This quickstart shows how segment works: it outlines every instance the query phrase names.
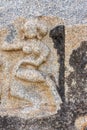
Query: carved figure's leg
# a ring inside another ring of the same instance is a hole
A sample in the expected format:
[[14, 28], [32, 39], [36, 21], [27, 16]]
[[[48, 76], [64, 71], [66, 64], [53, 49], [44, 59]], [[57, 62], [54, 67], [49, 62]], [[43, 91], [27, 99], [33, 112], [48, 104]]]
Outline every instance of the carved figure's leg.
[[45, 77], [42, 72], [37, 70], [31, 69], [23, 69], [21, 68], [17, 71], [15, 76], [21, 79], [31, 82], [45, 82]]
[[44, 76], [43, 72], [33, 69], [35, 68], [33, 67], [29, 69], [25, 69], [20, 66], [23, 64], [27, 64], [26, 60], [24, 59], [22, 60], [19, 62], [18, 62], [13, 71], [14, 76], [15, 76], [20, 79], [23, 80], [25, 80], [31, 82], [45, 82], [45, 74]]
[[[41, 96], [36, 92], [29, 91], [25, 88], [27, 87], [23, 85], [19, 82], [15, 81], [14, 82], [13, 81], [11, 85], [10, 92], [11, 96], [18, 97], [16, 98], [22, 99], [28, 101], [32, 103], [34, 108], [36, 107], [37, 108], [41, 105], [39, 105], [41, 102]], [[30, 87], [30, 86], [29, 85], [29, 87]], [[33, 86], [32, 85], [32, 87], [33, 87]]]
[[[60, 97], [58, 93], [57, 94], [56, 86], [53, 80], [43, 72], [33, 69], [25, 69], [21, 67], [21, 64], [25, 63], [23, 60], [21, 61], [17, 64], [15, 71], [16, 69], [15, 74], [15, 76], [22, 80], [24, 80], [30, 82], [44, 82], [50, 89], [52, 93], [53, 96], [54, 94], [54, 99], [56, 103], [57, 101], [58, 107], [59, 109], [59, 102], [61, 105], [62, 102]], [[16, 95], [20, 97], [20, 98], [24, 98], [26, 101], [26, 99], [29, 100], [30, 98], [29, 93], [25, 90], [25, 86], [22, 86], [21, 90], [20, 92], [19, 89], [17, 93], [15, 93], [15, 96]], [[32, 100], [33, 103], [33, 100], [36, 100], [31, 96], [32, 97], [31, 101]], [[22, 93], [21, 95], [21, 91], [22, 91], [24, 91]], [[14, 94], [14, 90], [13, 93]], [[30, 95], [32, 95], [31, 93]], [[40, 103], [39, 101], [38, 103]], [[14, 87], [15, 89], [15, 86]], [[34, 103], [35, 105], [35, 102]]]

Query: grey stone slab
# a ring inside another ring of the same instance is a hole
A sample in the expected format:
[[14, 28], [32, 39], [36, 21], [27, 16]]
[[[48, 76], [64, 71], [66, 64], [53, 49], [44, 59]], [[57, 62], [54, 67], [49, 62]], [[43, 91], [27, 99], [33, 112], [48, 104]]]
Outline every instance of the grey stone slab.
[[21, 16], [29, 18], [31, 16], [48, 15], [61, 17], [61, 18], [65, 19], [66, 24], [78, 24], [82, 23], [83, 24], [87, 23], [87, 0], [84, 0], [84, 3], [83, 0], [60, 0], [62, 1], [58, 0], [33, 0], [35, 1], [31, 0], [4, 0], [0, 0], [0, 27], [1, 27], [8, 24], [8, 23], [12, 21], [17, 17]]

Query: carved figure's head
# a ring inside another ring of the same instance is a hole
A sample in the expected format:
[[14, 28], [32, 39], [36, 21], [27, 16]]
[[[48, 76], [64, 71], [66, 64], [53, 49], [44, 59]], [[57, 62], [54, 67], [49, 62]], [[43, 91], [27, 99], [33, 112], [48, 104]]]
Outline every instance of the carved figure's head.
[[46, 21], [43, 21], [37, 18], [32, 18], [28, 20], [24, 25], [24, 29], [25, 37], [28, 39], [34, 39], [35, 38], [41, 40], [45, 35], [46, 37], [46, 35], [48, 31], [47, 26], [45, 22]]

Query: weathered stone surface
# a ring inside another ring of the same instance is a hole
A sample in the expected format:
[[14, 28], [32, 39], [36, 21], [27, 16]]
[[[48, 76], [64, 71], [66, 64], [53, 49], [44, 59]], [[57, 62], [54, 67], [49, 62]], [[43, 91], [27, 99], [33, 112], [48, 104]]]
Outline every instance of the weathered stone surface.
[[78, 130], [86, 130], [87, 128], [87, 116], [83, 116], [79, 117], [77, 120], [76, 118], [75, 125], [76, 126]]
[[87, 60], [86, 56], [87, 50], [87, 26], [85, 25], [82, 26], [78, 25], [80, 26], [67, 27], [66, 30], [66, 35], [65, 52], [65, 61], [66, 73], [65, 71], [66, 83], [65, 87], [66, 89], [66, 100], [69, 101], [76, 102], [74, 101], [84, 100], [82, 101], [86, 102], [85, 98], [87, 98], [86, 95], [87, 91], [86, 87], [87, 89], [86, 83], [87, 85], [86, 80], [87, 80], [86, 69]]
[[87, 25], [64, 26], [64, 22], [61, 19], [53, 17], [43, 17], [39, 16], [41, 17], [31, 18], [27, 19], [23, 18], [18, 19], [14, 22], [8, 25], [7, 28], [0, 30], [0, 103], [1, 101], [0, 109], [0, 130], [86, 130], [87, 128], [87, 80], [87, 76], [86, 71], [87, 67], [86, 62], [87, 64], [87, 57], [86, 53], [87, 49]]
[[3, 115], [16, 116], [23, 118], [33, 118], [46, 116], [55, 114], [60, 108], [60, 105], [62, 102], [61, 98], [57, 91], [59, 72], [59, 67], [60, 65], [57, 60], [58, 60], [57, 52], [56, 52], [53, 44], [54, 44], [49, 36], [49, 31], [55, 26], [59, 24], [63, 24], [63, 21], [60, 19], [54, 18], [54, 22], [52, 22], [53, 18], [49, 17], [35, 17], [37, 18], [32, 18], [28, 19], [20, 18], [13, 23], [12, 23], [5, 29], [0, 32], [1, 36], [0, 47], [1, 63], [0, 65], [2, 70], [1, 73], [1, 81], [0, 88], [1, 100], [0, 111], [0, 115], [5, 116]]
[[[80, 25], [76, 26], [72, 26], [66, 27], [66, 34], [65, 51], [65, 84], [65, 92], [66, 102], [70, 102], [74, 104], [74, 106], [78, 109], [76, 110], [75, 108], [74, 112], [75, 116], [76, 116], [74, 122], [75, 120], [74, 126], [75, 126], [77, 130], [83, 130], [87, 129], [87, 122], [86, 118], [87, 114], [86, 107], [87, 109], [87, 25]], [[77, 105], [75, 104], [78, 104], [78, 107], [76, 107]], [[72, 109], [74, 109], [73, 107]], [[78, 110], [78, 114], [77, 112]]]
[[29, 17], [34, 16], [43, 16], [41, 15], [48, 16], [54, 16], [63, 18], [65, 21], [65, 23], [69, 25], [70, 24], [83, 24], [87, 23], [87, 0], [56, 0], [33, 0], [35, 1], [31, 0], [0, 0], [0, 27], [7, 25], [13, 21], [17, 17], [21, 16], [29, 18]]

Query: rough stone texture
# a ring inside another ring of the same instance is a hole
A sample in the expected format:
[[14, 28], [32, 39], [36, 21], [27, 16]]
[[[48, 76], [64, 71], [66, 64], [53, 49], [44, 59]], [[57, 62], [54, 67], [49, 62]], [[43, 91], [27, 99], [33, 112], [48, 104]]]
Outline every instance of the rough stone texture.
[[[86, 96], [87, 90], [86, 82], [87, 78], [86, 73], [86, 68], [87, 60], [86, 62], [87, 57], [86, 59], [87, 43], [87, 25], [78, 25], [80, 26], [67, 27], [66, 30], [66, 35], [65, 52], [65, 63], [66, 71], [65, 75], [66, 79], [66, 100], [70, 101], [75, 102], [75, 100], [80, 100], [80, 99], [86, 102], [87, 101], [83, 99], [86, 98], [87, 98]], [[74, 93], [74, 97], [73, 95]]]
[[51, 1], [47, 0], [33, 0], [35, 1], [31, 0], [0, 0], [0, 26], [3, 26], [8, 24], [15, 19], [16, 19], [17, 16], [21, 16], [29, 18], [31, 16], [39, 16], [41, 15], [50, 16], [48, 15], [60, 17], [64, 19], [65, 19], [65, 23], [70, 24], [82, 24], [80, 23], [84, 24], [87, 23], [87, 0], [49, 0]]
[[[85, 130], [87, 126], [87, 122], [86, 117], [87, 113], [86, 109], [87, 109], [86, 103], [87, 105], [87, 77], [86, 73], [87, 67], [87, 54], [86, 56], [87, 50], [87, 25], [80, 25], [76, 26], [70, 26], [66, 27], [65, 48], [65, 93], [66, 101], [67, 103], [72, 102], [70, 103], [74, 104], [77, 108], [78, 109], [73, 111], [77, 113], [74, 115], [74, 126], [75, 126], [77, 130]], [[78, 114], [77, 111], [78, 111], [79, 111]], [[74, 109], [73, 106], [72, 108]], [[78, 103], [78, 107], [77, 105]], [[81, 106], [82, 104], [82, 108]], [[85, 110], [84, 108], [85, 106]]]
[[87, 128], [87, 116], [83, 116], [78, 118], [77, 118], [75, 122], [75, 126], [76, 126], [78, 130], [86, 130]]
[[[10, 24], [6, 29], [2, 29], [0, 32], [0, 52], [1, 68], [0, 93], [1, 100], [0, 111], [0, 115], [18, 116], [18, 117], [25, 118], [34, 118], [52, 115], [56, 113], [60, 109], [60, 105], [62, 102], [61, 98], [58, 92], [57, 91], [57, 87], [60, 86], [58, 82], [59, 72], [60, 74], [59, 69], [60, 63], [58, 63], [58, 57], [53, 44], [54, 44], [49, 36], [49, 33], [52, 28], [58, 24], [63, 24], [63, 20], [56, 18], [54, 18], [54, 22], [53, 22], [51, 17], [36, 17], [38, 18], [33, 18], [27, 19], [21, 18], [17, 19], [14, 23]], [[62, 33], [60, 29], [59, 32], [61, 32], [61, 37], [63, 33], [63, 31]]]
[[[85, 0], [74, 1], [72, 0], [66, 0], [58, 1], [60, 0], [52, 1], [45, 1], [41, 0], [30, 1], [26, 0], [22, 1], [18, 0], [13, 2], [12, 0], [2, 0], [4, 1], [0, 1], [0, 26], [1, 28], [7, 26], [8, 31], [10, 31], [9, 35], [6, 36], [4, 40], [10, 43], [14, 40], [17, 35], [15, 28], [11, 24], [13, 20], [17, 18], [17, 16], [21, 16], [26, 17], [30, 19], [30, 16], [35, 15], [33, 16], [42, 15], [48, 15], [59, 16], [65, 19], [64, 23], [62, 20], [62, 26], [60, 26], [60, 22], [57, 21], [60, 20], [53, 17], [49, 20], [45, 16], [45, 20], [48, 21], [48, 25], [50, 25], [50, 27], [48, 26], [49, 30], [47, 35], [47, 39], [43, 39], [45, 43], [49, 43], [46, 41], [50, 41], [54, 47], [54, 51], [56, 59], [59, 70], [60, 73], [57, 76], [59, 75], [59, 79], [60, 79], [56, 85], [58, 94], [59, 94], [62, 100], [61, 109], [56, 112], [58, 113], [50, 115], [46, 117], [41, 117], [34, 119], [35, 118], [29, 119], [25, 119], [25, 114], [23, 115], [19, 115], [19, 110], [17, 115], [13, 113], [13, 115], [14, 116], [9, 116], [11, 111], [10, 110], [7, 116], [6, 112], [3, 117], [1, 113], [0, 122], [0, 130], [86, 130], [87, 128], [87, 76], [86, 72], [87, 68], [86, 64], [87, 62], [87, 25], [82, 25], [66, 26], [66, 24], [74, 24], [87, 23], [86, 14], [87, 16], [87, 1]], [[7, 59], [12, 61], [7, 54], [7, 52], [3, 53], [6, 54], [6, 58], [2, 57], [2, 55], [0, 55], [0, 85], [3, 86], [2, 80], [3, 78], [2, 71], [3, 73], [4, 66], [8, 66], [9, 65], [4, 63]], [[4, 96], [3, 105], [6, 105], [8, 99], [7, 92], [8, 91], [9, 91], [5, 85], [4, 90], [3, 88], [4, 95], [1, 95], [1, 99]], [[36, 35], [35, 26], [30, 33], [31, 34], [28, 38], [33, 37], [33, 38], [37, 37], [40, 41], [42, 35]], [[22, 26], [26, 20], [22, 18], [23, 22], [22, 23], [19, 19], [20, 24], [18, 26], [18, 21], [16, 21], [17, 28], [20, 28], [21, 24]], [[0, 40], [1, 42], [1, 37], [5, 36], [7, 32], [3, 29], [3, 34], [1, 30], [0, 33]], [[7, 73], [4, 73], [5, 79], [7, 78], [9, 80], [8, 75], [8, 70], [6, 69]], [[3, 50], [9, 50], [9, 47], [4, 44]], [[22, 41], [24, 37], [27, 42], [27, 36], [23, 37], [23, 30], [21, 34], [22, 39]], [[21, 78], [25, 78], [27, 77], [20, 76], [20, 73], [17, 73], [17, 77]], [[55, 83], [55, 79], [53, 75], [50, 75], [50, 77]], [[26, 47], [22, 50], [27, 53], [28, 53], [27, 49]], [[13, 59], [15, 58], [14, 54], [9, 56]], [[4, 80], [4, 84], [6, 81], [8, 84], [5, 84], [9, 86], [9, 82], [9, 81], [8, 81]], [[37, 44], [34, 41], [30, 43], [33, 47], [32, 43], [33, 43]], [[9, 104], [15, 106], [14, 102], [14, 98], [13, 100], [13, 104]], [[12, 67], [7, 67], [12, 71]], [[37, 48], [34, 52], [38, 53]], [[20, 45], [15, 47], [18, 47], [15, 49], [18, 49]], [[24, 106], [25, 101], [21, 103], [23, 104]], [[28, 25], [27, 23], [25, 26], [25, 31], [26, 29], [26, 25]], [[15, 54], [19, 56], [18, 52]], [[18, 102], [16, 101], [16, 105], [18, 105]], [[64, 37], [65, 39], [65, 46], [64, 43]], [[60, 30], [64, 28], [66, 29], [64, 30]], [[44, 111], [44, 114], [46, 114], [46, 111]], [[13, 88], [13, 93], [15, 92]], [[4, 108], [3, 110], [2, 108], [2, 114], [3, 112]], [[0, 90], [1, 94], [2, 90]], [[14, 46], [13, 49], [14, 51]], [[14, 111], [15, 113], [15, 108]]]

